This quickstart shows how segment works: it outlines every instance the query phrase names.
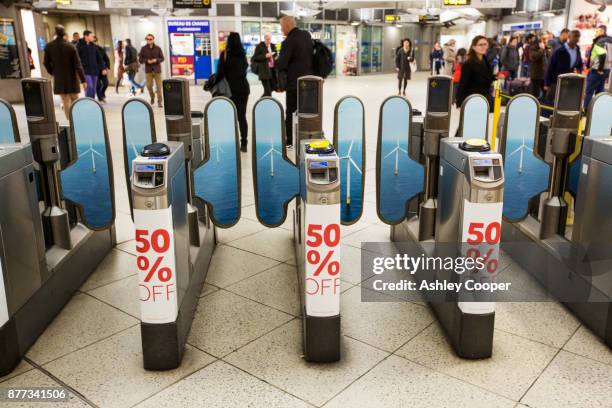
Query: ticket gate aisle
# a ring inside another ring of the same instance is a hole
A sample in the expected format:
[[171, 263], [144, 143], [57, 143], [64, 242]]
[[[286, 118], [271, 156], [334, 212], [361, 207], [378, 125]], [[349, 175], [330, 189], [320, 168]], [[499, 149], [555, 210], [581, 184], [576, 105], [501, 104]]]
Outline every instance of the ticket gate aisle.
[[[398, 251], [416, 251], [432, 257], [441, 251], [453, 250], [452, 256], [457, 257], [467, 240], [466, 232], [473, 223], [486, 221], [487, 225], [501, 221], [501, 195], [503, 191], [503, 174], [499, 173], [502, 158], [491, 152], [486, 139], [449, 139], [452, 82], [449, 76], [433, 76], [428, 79], [427, 107], [420, 136], [409, 130], [413, 128], [410, 103], [404, 98], [393, 96], [384, 101], [380, 111], [377, 153], [377, 211], [380, 219], [391, 226], [391, 239], [396, 243]], [[464, 358], [486, 358], [491, 356], [494, 321], [494, 304], [477, 299], [473, 302], [460, 301], [454, 297], [424, 294], [444, 329], [456, 353]], [[486, 99], [478, 95], [467, 98], [462, 107], [462, 118], [470, 118], [460, 122], [459, 134], [466, 136], [473, 133], [486, 138], [486, 124], [489, 111]], [[437, 278], [448, 280], [457, 279], [437, 271], [434, 277], [421, 274], [417, 279], [429, 280]], [[498, 233], [493, 250], [496, 255], [499, 237]], [[479, 219], [486, 215], [486, 220]]]
[[[608, 150], [606, 141], [612, 134], [612, 95], [603, 92], [593, 99], [589, 108], [584, 135], [581, 142], [577, 135], [585, 77], [573, 74], [559, 76], [553, 115], [551, 119], [549, 132], [544, 137], [538, 130], [539, 107], [536, 101], [523, 94], [511, 100], [506, 111], [505, 124], [500, 141], [500, 151], [504, 156], [508, 189], [504, 201], [504, 221], [502, 225], [503, 248], [518, 264], [530, 273], [554, 296], [569, 308], [608, 345], [612, 345], [611, 268], [607, 258], [610, 252], [610, 241], [607, 229], [610, 200], [608, 196], [610, 179], [607, 172]], [[567, 193], [574, 197], [574, 217], [571, 229], [566, 225], [568, 209]]]
[[[70, 129], [60, 134], [55, 118], [51, 82], [45, 79], [28, 79], [21, 81], [31, 144], [0, 146], [0, 270], [2, 274], [0, 281], [0, 376], [8, 374], [78, 289], [115, 245], [114, 221], [115, 211], [111, 156], [103, 109], [94, 99], [82, 98], [73, 103], [70, 113]], [[0, 127], [3, 132], [2, 143], [20, 141], [13, 108], [3, 101], [0, 105]]]
[[[141, 326], [144, 368], [151, 370], [165, 370], [179, 367], [199, 296], [216, 243], [216, 227], [227, 228], [238, 222], [240, 215], [240, 162], [235, 107], [228, 98], [214, 98], [205, 106], [203, 122], [192, 121], [188, 81], [181, 78], [172, 78], [163, 81], [166, 124], [168, 142], [158, 143], [150, 104], [138, 99], [133, 99], [125, 103], [123, 110], [124, 158], [137, 241], [141, 315]], [[199, 129], [204, 131], [204, 141]]]
[[334, 122], [334, 146], [322, 136], [322, 79], [317, 77], [300, 77], [298, 81], [298, 106], [294, 147], [295, 163], [286, 155], [283, 107], [274, 98], [261, 98], [255, 105], [253, 111], [253, 144], [252, 158], [257, 218], [264, 226], [277, 227], [285, 221], [289, 202], [296, 198], [296, 206], [293, 216], [294, 241], [300, 296], [303, 327], [303, 348], [305, 360], [311, 362], [333, 362], [341, 359], [340, 306], [340, 257], [341, 237], [340, 224], [352, 224], [360, 218], [363, 206], [365, 150], [364, 106], [359, 99], [351, 96], [343, 98], [336, 104]]

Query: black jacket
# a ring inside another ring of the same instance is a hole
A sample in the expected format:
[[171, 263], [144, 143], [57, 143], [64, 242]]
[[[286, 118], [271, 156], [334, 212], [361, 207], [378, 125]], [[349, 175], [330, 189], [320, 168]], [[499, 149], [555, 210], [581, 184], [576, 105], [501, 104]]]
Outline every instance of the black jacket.
[[61, 38], [57, 38], [45, 45], [44, 54], [44, 65], [48, 73], [53, 76], [54, 94], [72, 94], [81, 92], [79, 82], [86, 82], [82, 65], [76, 49], [72, 44], [65, 41]]
[[134, 46], [130, 45], [126, 45], [124, 52], [124, 57], [123, 66], [127, 66], [136, 62], [137, 64], [138, 60], [138, 52]]
[[246, 77], [248, 65], [246, 57], [244, 54], [239, 55], [231, 54], [226, 55], [226, 51], [223, 51], [220, 56], [217, 69], [217, 74], [218, 80], [226, 79], [230, 87], [232, 93], [232, 97], [244, 97], [250, 95], [250, 87]]
[[414, 62], [414, 54], [411, 48], [407, 53], [402, 47], [396, 51], [395, 64], [398, 71], [398, 78], [404, 78], [411, 79], [411, 71], [410, 62]]
[[91, 75], [95, 76], [99, 75], [100, 70], [103, 69], [104, 63], [103, 59], [94, 43], [86, 43], [82, 38], [77, 44], [77, 49], [84, 71], [86, 75]]
[[462, 65], [461, 72], [461, 76], [457, 93], [457, 106], [460, 106], [467, 97], [473, 94], [479, 94], [484, 96], [489, 99], [491, 92], [491, 85], [494, 80], [492, 69], [486, 58], [482, 58], [484, 59], [481, 61], [469, 59]]
[[110, 69], [110, 60], [108, 55], [105, 50], [102, 46], [96, 44], [98, 51], [103, 62], [103, 66], [100, 69], [100, 71], [104, 69]]
[[[260, 80], [267, 80], [272, 78], [272, 73], [269, 67], [268, 62], [266, 55], [268, 51], [266, 44], [262, 40], [257, 46], [254, 53], [253, 57], [251, 59], [253, 65], [253, 63], [257, 64], [257, 73]], [[276, 45], [271, 42], [270, 47], [274, 55], [273, 58], [277, 57], [276, 56]]]
[[580, 71], [583, 67], [580, 49], [576, 44], [577, 56], [574, 66], [570, 66], [571, 62], [571, 57], [565, 46], [559, 47], [553, 54], [550, 59], [546, 71], [544, 81], [545, 86], [556, 85], [558, 76], [567, 73], [571, 73], [577, 70]]
[[311, 37], [309, 33], [296, 27], [287, 36], [282, 44], [278, 62], [279, 88], [292, 91], [297, 91], [297, 79], [302, 76], [308, 75], [312, 75], [313, 46]]

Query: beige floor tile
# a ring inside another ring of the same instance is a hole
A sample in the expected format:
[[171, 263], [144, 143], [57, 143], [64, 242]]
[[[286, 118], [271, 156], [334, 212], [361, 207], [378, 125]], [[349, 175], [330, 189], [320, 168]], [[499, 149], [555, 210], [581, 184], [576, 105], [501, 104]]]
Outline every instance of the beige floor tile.
[[215, 250], [207, 275], [206, 281], [211, 284], [222, 288], [235, 283], [279, 264], [279, 262], [274, 260], [228, 246], [224, 245], [220, 245]]
[[438, 324], [433, 324], [395, 353], [420, 364], [483, 388], [516, 401], [524, 394], [554, 356], [557, 349], [500, 331], [495, 331], [492, 357], [488, 359], [476, 360], [463, 359], [456, 356]]
[[367, 273], [363, 276], [361, 266], [362, 250], [353, 246], [347, 245], [342, 245], [340, 249], [341, 253], [341, 279], [354, 284], [360, 283], [363, 279], [372, 276], [372, 273]]
[[289, 315], [223, 290], [213, 293], [200, 299], [193, 322], [188, 342], [193, 345], [215, 356], [221, 357], [241, 347], [293, 318]]
[[215, 291], [219, 290], [219, 288], [215, 286], [211, 285], [207, 283], [204, 283], [202, 289], [201, 294], [200, 292], [200, 297], [203, 297], [215, 292]]
[[[134, 239], [135, 235], [134, 226], [132, 219], [130, 215], [123, 212], [117, 211], [115, 220], [116, 234], [117, 243], [120, 243]], [[128, 206], [128, 212], [129, 210], [129, 204]]]
[[342, 294], [341, 301], [342, 326], [343, 334], [389, 352], [393, 352], [432, 323], [434, 318], [426, 307], [399, 301], [388, 296], [369, 291], [370, 296], [378, 298], [378, 302], [362, 302], [362, 288], [354, 287]]
[[28, 357], [39, 364], [43, 364], [112, 335], [138, 323], [136, 319], [85, 294], [75, 295], [30, 349], [27, 353]]
[[15, 368], [14, 368], [12, 372], [4, 376], [0, 377], [0, 383], [1, 383], [26, 372], [33, 369], [34, 367], [26, 361], [22, 359]]
[[125, 252], [115, 249], [113, 249], [103, 260], [92, 275], [87, 280], [80, 289], [82, 291], [89, 291], [93, 289], [124, 278], [136, 274], [137, 270], [136, 265], [136, 257]]
[[296, 267], [285, 264], [280, 264], [263, 272], [228, 287], [227, 290], [285, 312], [298, 317], [300, 313], [300, 304], [298, 288], [297, 272]]
[[141, 337], [139, 325], [45, 365], [46, 369], [62, 381], [79, 391], [89, 400], [100, 406], [107, 407], [129, 407], [143, 400], [214, 361], [213, 357], [188, 345], [186, 347], [180, 367], [174, 370], [162, 371], [147, 371], [143, 369]]
[[612, 366], [594, 361], [571, 353], [561, 351], [555, 358], [523, 398], [521, 402], [533, 408], [560, 407], [570, 407], [609, 408], [612, 404]]
[[222, 407], [226, 408], [261, 407], [279, 408], [310, 407], [306, 403], [224, 362], [217, 361], [157, 394], [143, 403], [138, 405], [139, 408], [188, 407]]
[[231, 242], [244, 237], [249, 236], [258, 232], [266, 229], [267, 227], [256, 221], [241, 217], [240, 221], [234, 226], [230, 228], [217, 228], [217, 238], [220, 243], [226, 243]]
[[495, 327], [508, 332], [558, 348], [562, 347], [577, 329], [579, 325], [578, 321], [570, 312], [557, 302], [540, 302], [536, 303], [518, 302], [499, 302], [496, 304], [495, 323]]
[[319, 405], [324, 403], [374, 366], [388, 354], [347, 337], [342, 338], [342, 357], [338, 363], [323, 364], [307, 363], [300, 357], [302, 353], [302, 342], [301, 323], [298, 319], [289, 323], [262, 337], [225, 358], [230, 363], [290, 393], [315, 405]]
[[107, 285], [100, 287], [89, 292], [89, 294], [102, 301], [109, 304], [138, 319], [140, 319], [140, 299], [138, 275], [134, 275], [119, 281], [116, 281]]
[[594, 359], [607, 364], [612, 365], [612, 352], [610, 348], [604, 344], [602, 340], [594, 334], [585, 326], [581, 326], [564, 347], [565, 350], [587, 357]]
[[[1, 388], [9, 388], [18, 389], [26, 387], [50, 387], [65, 388], [60, 384], [54, 381], [53, 379], [37, 369], [32, 369], [18, 376], [12, 378], [7, 381], [1, 383]], [[68, 390], [69, 394], [69, 398], [68, 401], [58, 402], [35, 402], [23, 402], [19, 403], [13, 402], [4, 404], [3, 406], [11, 408], [31, 408], [34, 406], [42, 406], [51, 408], [78, 407], [88, 407], [90, 406], [73, 393]]]
[[397, 356], [392, 355], [355, 382], [326, 404], [325, 408], [369, 408], [373, 407], [400, 408], [408, 407], [415, 408], [448, 407], [459, 408], [463, 407], [468, 408], [514, 407], [515, 402], [504, 398], [464, 382], [444, 375], [422, 366], [411, 362]]
[[286, 261], [294, 258], [293, 233], [281, 228], [275, 229], [267, 229], [257, 233], [231, 242], [229, 246], [249, 251], [253, 253], [261, 255], [280, 261]]
[[138, 255], [136, 251], [135, 242], [135, 240], [131, 240], [119, 244], [118, 243], [116, 247], [117, 249], [133, 255], [136, 256]]

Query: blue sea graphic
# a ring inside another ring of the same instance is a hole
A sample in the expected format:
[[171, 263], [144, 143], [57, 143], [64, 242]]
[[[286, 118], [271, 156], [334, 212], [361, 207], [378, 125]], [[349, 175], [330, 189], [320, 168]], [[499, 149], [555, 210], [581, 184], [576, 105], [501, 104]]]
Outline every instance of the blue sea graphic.
[[81, 206], [83, 213], [83, 223], [87, 226], [97, 230], [109, 227], [113, 222], [114, 205], [111, 192], [110, 167], [110, 159], [107, 155], [103, 113], [102, 109], [95, 101], [88, 99], [79, 99], [72, 108], [72, 126], [76, 143], [77, 159], [71, 166], [60, 173], [63, 195], [67, 199]]
[[204, 164], [194, 171], [195, 194], [212, 206], [212, 220], [218, 227], [229, 227], [238, 222], [240, 211], [240, 194], [238, 184], [237, 142], [234, 115], [234, 109], [228, 100], [218, 99], [210, 102], [207, 109], [208, 138], [209, 160]]
[[286, 217], [285, 204], [299, 192], [299, 178], [298, 170], [295, 166], [283, 159], [282, 154], [282, 125], [281, 110], [277, 103], [271, 100], [262, 100], [255, 106], [255, 122], [256, 146], [256, 191], [257, 211], [259, 219], [268, 226], [279, 226]]
[[[352, 223], [359, 219], [363, 206], [363, 178], [364, 168], [362, 160], [363, 146], [363, 119], [364, 115], [363, 106], [357, 98], [350, 97], [343, 100], [338, 108], [337, 139], [337, 152], [340, 159], [341, 205], [341, 220], [346, 223]], [[350, 201], [346, 198], [350, 190]]]
[[408, 144], [410, 116], [410, 107], [404, 99], [397, 97], [386, 101], [382, 111], [382, 125], [379, 150], [380, 158], [380, 171], [378, 175], [379, 195], [377, 203], [379, 214], [384, 222], [391, 224], [397, 224], [406, 218], [406, 202], [423, 190], [424, 170], [420, 164], [410, 159], [408, 155]]
[[15, 136], [13, 128], [13, 122], [11, 113], [9, 107], [3, 103], [0, 103], [0, 144], [10, 144], [15, 143]]
[[125, 149], [126, 168], [128, 179], [131, 175], [132, 162], [141, 152], [144, 146], [153, 143], [152, 128], [153, 125], [150, 120], [150, 115], [148, 106], [142, 100], [134, 99], [125, 104], [123, 112], [124, 137]]

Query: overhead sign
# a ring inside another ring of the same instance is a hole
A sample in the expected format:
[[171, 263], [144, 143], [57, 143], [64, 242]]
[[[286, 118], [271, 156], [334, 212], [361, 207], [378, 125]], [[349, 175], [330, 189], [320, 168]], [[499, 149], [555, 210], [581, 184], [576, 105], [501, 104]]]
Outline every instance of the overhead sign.
[[455, 6], [463, 7], [468, 6], [474, 8], [516, 8], [516, 0], [444, 0], [444, 6], [449, 7], [457, 7]]
[[172, 0], [173, 8], [175, 9], [179, 8], [194, 9], [207, 9], [211, 8], [212, 0]]
[[542, 29], [543, 25], [542, 21], [532, 21], [528, 22], [523, 22], [504, 24], [502, 26], [502, 31], [506, 32], [511, 31], [524, 31], [537, 30]]
[[443, 4], [446, 6], [469, 6], [471, 2], [470, 0], [444, 0]]
[[401, 20], [401, 16], [397, 15], [386, 15], [385, 18], [385, 22], [388, 23], [395, 23], [400, 21]]
[[63, 10], [69, 10], [92, 11], [100, 11], [100, 6], [98, 1], [86, 0], [68, 0], [70, 1], [62, 0], [56, 0], [56, 9]]
[[105, 0], [105, 4], [106, 8], [118, 8], [141, 9], [168, 9], [172, 8], [172, 0]]
[[440, 15], [420, 15], [419, 18], [419, 23], [439, 22], [440, 20]]

